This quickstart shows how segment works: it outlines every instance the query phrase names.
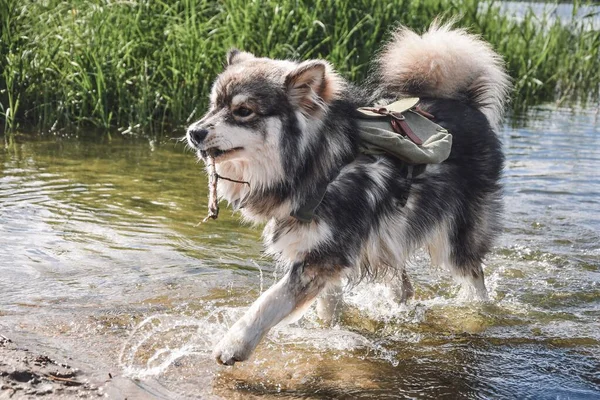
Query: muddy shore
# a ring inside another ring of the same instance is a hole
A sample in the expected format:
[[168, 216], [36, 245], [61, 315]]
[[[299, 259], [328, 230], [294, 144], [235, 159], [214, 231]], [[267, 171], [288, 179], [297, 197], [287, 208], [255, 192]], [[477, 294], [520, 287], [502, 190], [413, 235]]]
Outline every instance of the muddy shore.
[[60, 354], [47, 347], [30, 343], [27, 339], [12, 335], [4, 335], [0, 332], [0, 400], [33, 399], [45, 398], [52, 399], [79, 399], [108, 398], [133, 400], [138, 399], [166, 398], [159, 388], [142, 387], [138, 382], [110, 371], [91, 371], [84, 365], [79, 365], [77, 360]]
[[[0, 399], [38, 398], [42, 396], [65, 399], [102, 397], [105, 393], [104, 385], [99, 385], [91, 382], [84, 372], [77, 368], [69, 365], [68, 360], [57, 360], [46, 354], [30, 349], [15, 342], [9, 338], [0, 334]], [[110, 382], [111, 377], [107, 376], [106, 384]]]

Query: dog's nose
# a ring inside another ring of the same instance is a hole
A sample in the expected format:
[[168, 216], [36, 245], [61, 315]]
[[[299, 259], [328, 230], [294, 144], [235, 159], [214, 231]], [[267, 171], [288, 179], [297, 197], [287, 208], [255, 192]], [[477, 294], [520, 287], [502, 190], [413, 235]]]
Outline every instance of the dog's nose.
[[199, 128], [200, 127], [196, 127], [188, 129], [188, 133], [189, 137], [193, 144], [199, 144], [205, 139], [209, 132], [207, 129]]

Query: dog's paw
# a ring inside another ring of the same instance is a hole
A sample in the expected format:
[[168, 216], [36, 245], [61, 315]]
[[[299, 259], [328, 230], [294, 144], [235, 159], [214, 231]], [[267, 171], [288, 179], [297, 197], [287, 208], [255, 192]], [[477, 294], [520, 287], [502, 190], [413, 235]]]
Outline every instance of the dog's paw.
[[213, 352], [213, 356], [219, 364], [231, 366], [238, 362], [246, 361], [252, 353], [256, 345], [255, 341], [250, 339], [248, 334], [244, 331], [234, 331], [232, 328], [226, 335], [216, 346]]
[[245, 360], [234, 352], [227, 348], [222, 349], [220, 348], [216, 348], [213, 352], [213, 356], [217, 362], [222, 365], [233, 366], [236, 362], [240, 362]]

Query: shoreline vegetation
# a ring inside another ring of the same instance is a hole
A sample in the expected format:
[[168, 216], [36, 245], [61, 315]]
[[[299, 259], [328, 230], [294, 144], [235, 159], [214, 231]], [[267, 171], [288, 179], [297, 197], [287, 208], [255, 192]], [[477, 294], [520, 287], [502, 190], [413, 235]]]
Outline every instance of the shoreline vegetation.
[[[0, 131], [30, 128], [47, 132], [68, 128], [87, 128], [156, 133], [183, 126], [204, 113], [212, 80], [221, 69], [227, 49], [235, 47], [273, 58], [324, 58], [330, 61], [343, 76], [356, 83], [364, 79], [369, 71], [371, 58], [394, 26], [402, 23], [422, 33], [435, 17], [457, 18], [456, 25], [482, 35], [504, 57], [515, 86], [511, 105], [516, 114], [535, 104], [552, 101], [561, 104], [596, 102], [600, 99], [600, 32], [597, 28], [599, 6], [585, 6], [574, 2], [572, 17], [560, 20], [549, 12], [538, 16], [530, 9], [519, 19], [501, 13], [501, 3], [470, 0], [358, 0], [350, 2], [285, 0], [169, 1], [138, 0], [116, 1], [0, 0]], [[593, 12], [580, 14], [582, 7]]]

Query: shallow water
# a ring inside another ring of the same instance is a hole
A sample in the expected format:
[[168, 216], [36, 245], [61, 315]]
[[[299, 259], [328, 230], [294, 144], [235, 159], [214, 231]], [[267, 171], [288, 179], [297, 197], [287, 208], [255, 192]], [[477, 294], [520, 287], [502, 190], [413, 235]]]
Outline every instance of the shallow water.
[[260, 230], [238, 224], [236, 216], [224, 208], [218, 221], [196, 225], [206, 214], [206, 178], [192, 154], [174, 140], [157, 141], [133, 137], [89, 138], [48, 136], [5, 138], [0, 160], [0, 333], [33, 346], [45, 348], [70, 359], [99, 380], [109, 373], [122, 378], [114, 393], [133, 398], [407, 398], [600, 398], [600, 170], [600, 117], [596, 111], [537, 110], [501, 133], [507, 156], [505, 176], [506, 207], [504, 232], [485, 265], [492, 301], [484, 305], [461, 305], [452, 300], [457, 290], [446, 273], [429, 268], [426, 255], [418, 254], [409, 267], [417, 295], [408, 305], [393, 304], [379, 285], [362, 286], [347, 294], [348, 308], [340, 325], [330, 328], [320, 326], [312, 310], [299, 323], [274, 329], [249, 361], [231, 368], [218, 366], [209, 358], [212, 346], [253, 299], [274, 281], [272, 263], [261, 255]]

